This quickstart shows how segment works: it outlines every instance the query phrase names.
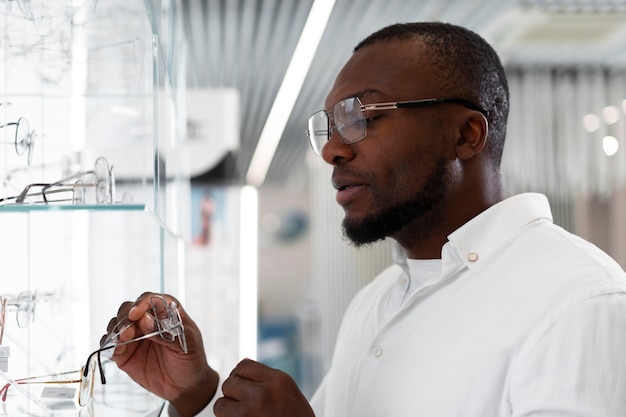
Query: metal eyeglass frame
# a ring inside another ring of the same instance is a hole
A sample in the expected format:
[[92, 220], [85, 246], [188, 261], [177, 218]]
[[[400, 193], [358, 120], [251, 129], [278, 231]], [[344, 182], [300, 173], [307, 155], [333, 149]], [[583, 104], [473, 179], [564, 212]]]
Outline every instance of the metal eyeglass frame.
[[[169, 303], [161, 296], [151, 296], [150, 301], [151, 307], [149, 311], [153, 318], [157, 329], [156, 331], [124, 342], [117, 342], [119, 336], [133, 325], [127, 318], [120, 321], [106, 338], [101, 347], [90, 354], [85, 364], [80, 371], [69, 371], [56, 374], [22, 378], [14, 380], [19, 384], [61, 384], [80, 383], [80, 389], [78, 395], [78, 402], [81, 407], [87, 405], [93, 396], [95, 381], [95, 368], [97, 363], [102, 384], [106, 384], [106, 380], [101, 359], [101, 353], [115, 348], [124, 345], [136, 342], [156, 336], [160, 336], [165, 341], [173, 342], [178, 338], [180, 346], [184, 353], [188, 353], [184, 329], [178, 308], [177, 303], [173, 301]], [[38, 379], [67, 375], [76, 372], [80, 372], [80, 379], [75, 379], [38, 381]], [[6, 401], [7, 392], [12, 383], [8, 383], [0, 389], [0, 400]], [[97, 362], [92, 359], [97, 356]]]
[[178, 339], [181, 348], [184, 353], [188, 353], [186, 338], [184, 332], [184, 326], [176, 302], [172, 301], [168, 304], [166, 300], [161, 296], [151, 296], [150, 301], [151, 307], [149, 311], [153, 318], [157, 329], [155, 331], [130, 340], [121, 342], [117, 341], [120, 335], [134, 325], [127, 317], [116, 324], [116, 325], [103, 342], [100, 348], [90, 354], [83, 369], [83, 377], [88, 378], [88, 372], [95, 370], [95, 365], [91, 365], [94, 357], [96, 356], [102, 384], [106, 384], [106, 380], [102, 364], [101, 353], [114, 349], [118, 346], [126, 345], [157, 336], [166, 341], [172, 342]]
[[[446, 97], [403, 101], [362, 104], [360, 97], [350, 97], [337, 102], [331, 111], [320, 110], [312, 114], [307, 121], [307, 135], [314, 152], [317, 156], [321, 156], [322, 148], [329, 141], [336, 128], [343, 143], [348, 144], [354, 144], [364, 139], [367, 135], [367, 119], [364, 111], [371, 111], [392, 110], [402, 108], [408, 108], [423, 107], [446, 103], [455, 103], [479, 112], [487, 118], [489, 114], [486, 110], [466, 99], [453, 97]], [[351, 130], [356, 132], [353, 138], [348, 136]], [[344, 117], [336, 117], [337, 114]]]
[[[95, 166], [93, 170], [81, 172], [77, 173], [53, 183], [32, 183], [27, 185], [20, 194], [0, 199], [0, 205], [4, 204], [8, 201], [13, 200], [17, 204], [25, 204], [33, 197], [40, 197], [40, 201], [34, 201], [34, 203], [47, 204], [65, 202], [70, 202], [76, 205], [85, 204], [85, 192], [87, 187], [95, 187], [96, 191], [96, 200], [97, 204], [112, 204], [115, 200], [115, 177], [113, 168], [103, 156], [96, 159]], [[72, 192], [71, 198], [52, 199], [53, 194]], [[89, 175], [95, 176], [95, 181], [91, 183], [85, 183], [82, 178]]]
[[15, 122], [11, 122], [0, 126], [0, 129], [11, 126], [15, 126], [15, 131], [14, 140], [9, 142], [0, 142], [0, 143], [5, 144], [14, 145], [15, 149], [17, 155], [22, 155], [27, 151], [27, 162], [29, 166], [32, 160], [33, 150], [35, 139], [35, 131], [30, 129], [30, 125], [28, 121], [25, 117], [21, 117]]
[[[14, 382], [18, 384], [67, 384], [80, 383], [80, 387], [78, 393], [78, 404], [82, 407], [88, 404], [93, 395], [94, 379], [94, 369], [90, 372], [84, 372], [84, 369], [79, 370], [64, 372], [53, 374], [15, 379]], [[8, 391], [12, 384], [11, 383], [7, 383], [0, 388], [0, 399], [2, 402], [6, 402]], [[74, 373], [78, 373], [78, 379], [53, 379], [60, 376], [69, 375]], [[44, 378], [48, 380], [42, 381], [39, 380]]]
[[16, 313], [17, 326], [21, 328], [27, 327], [30, 322], [34, 321], [36, 302], [37, 304], [37, 290], [33, 291], [22, 291], [16, 296], [0, 295], [0, 345], [2, 342], [6, 321], [7, 312], [11, 307]]

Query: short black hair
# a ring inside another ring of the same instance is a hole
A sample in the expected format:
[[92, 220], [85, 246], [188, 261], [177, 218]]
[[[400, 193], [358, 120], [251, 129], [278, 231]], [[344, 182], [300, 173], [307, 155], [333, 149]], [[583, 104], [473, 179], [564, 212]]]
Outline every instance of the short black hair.
[[481, 36], [470, 30], [453, 24], [440, 22], [412, 22], [394, 24], [378, 30], [363, 40], [354, 48], [355, 52], [366, 46], [381, 42], [416, 39], [426, 45], [431, 62], [443, 75], [444, 87], [448, 94], [454, 94], [474, 102], [489, 112], [488, 120], [489, 128], [487, 148], [496, 168], [499, 169], [506, 135], [506, 128], [509, 110], [509, 90], [504, 68], [495, 50]]

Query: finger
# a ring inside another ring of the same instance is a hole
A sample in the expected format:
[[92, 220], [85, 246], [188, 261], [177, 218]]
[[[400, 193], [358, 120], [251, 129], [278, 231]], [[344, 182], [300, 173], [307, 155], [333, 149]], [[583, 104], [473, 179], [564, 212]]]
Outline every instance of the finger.
[[118, 318], [116, 317], [112, 318], [111, 318], [107, 325], [107, 334], [109, 334], [114, 331], [115, 328], [118, 322]]
[[127, 313], [127, 317], [132, 321], [136, 321], [140, 320], [145, 313], [150, 310], [150, 298], [157, 294], [150, 292], [145, 292], [136, 299]]
[[259, 382], [263, 381], [265, 375], [272, 369], [267, 366], [253, 360], [246, 358], [239, 362], [235, 368], [232, 371], [230, 375], [232, 376], [236, 376], [247, 379], [252, 381]]
[[128, 317], [129, 310], [131, 309], [134, 304], [134, 303], [130, 301], [126, 301], [122, 303], [118, 309], [117, 313], [117, 317], [118, 321], [120, 321]]
[[103, 335], [102, 336], [99, 342], [100, 346], [102, 346], [106, 343], [110, 342], [111, 338], [111, 335], [116, 332], [116, 330], [118, 323], [118, 319], [116, 318], [111, 318], [107, 326], [107, 332]]
[[222, 397], [217, 399], [214, 405], [213, 410], [215, 417], [227, 417], [239, 415], [241, 411], [237, 411], [240, 407], [240, 402], [226, 397]]
[[238, 401], [242, 400], [246, 390], [246, 386], [252, 382], [235, 375], [232, 375], [223, 382], [222, 387], [222, 392], [224, 397], [234, 400]]
[[175, 302], [177, 307], [181, 310], [180, 304], [176, 298], [168, 294], [161, 294], [150, 292], [145, 292], [137, 298], [127, 314], [128, 318], [132, 321], [138, 321], [147, 311], [151, 311], [153, 306], [157, 307], [157, 311], [162, 310], [160, 303], [154, 303], [150, 301], [156, 298], [162, 298], [168, 306], [171, 302]]

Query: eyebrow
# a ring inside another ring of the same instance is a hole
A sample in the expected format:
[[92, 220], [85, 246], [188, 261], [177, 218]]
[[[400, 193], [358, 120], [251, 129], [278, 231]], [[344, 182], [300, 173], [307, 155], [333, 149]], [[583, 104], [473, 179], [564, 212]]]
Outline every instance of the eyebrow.
[[349, 96], [352, 97], [357, 97], [361, 99], [368, 96], [377, 96], [381, 94], [381, 91], [374, 89], [364, 89], [359, 92], [355, 95]]

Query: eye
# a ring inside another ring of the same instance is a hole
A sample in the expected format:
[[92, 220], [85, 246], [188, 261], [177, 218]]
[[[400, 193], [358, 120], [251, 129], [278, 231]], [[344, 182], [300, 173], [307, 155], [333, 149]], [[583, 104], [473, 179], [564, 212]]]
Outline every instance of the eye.
[[366, 123], [369, 124], [380, 118], [380, 116], [372, 116], [374, 117], [365, 118]]

